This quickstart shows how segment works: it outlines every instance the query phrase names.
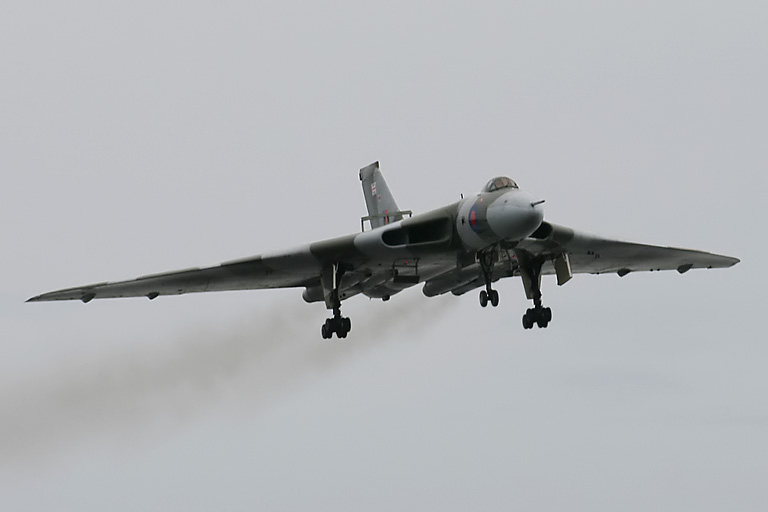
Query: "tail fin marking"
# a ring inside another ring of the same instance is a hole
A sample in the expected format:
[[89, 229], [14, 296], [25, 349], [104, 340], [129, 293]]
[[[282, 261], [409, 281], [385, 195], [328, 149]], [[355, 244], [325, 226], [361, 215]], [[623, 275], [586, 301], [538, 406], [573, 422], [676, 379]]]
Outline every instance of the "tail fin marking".
[[392, 194], [388, 187], [384, 178], [379, 168], [379, 162], [377, 161], [361, 169], [359, 174], [362, 186], [364, 196], [369, 215], [368, 219], [374, 229], [385, 225], [403, 218], [403, 212], [400, 211]]

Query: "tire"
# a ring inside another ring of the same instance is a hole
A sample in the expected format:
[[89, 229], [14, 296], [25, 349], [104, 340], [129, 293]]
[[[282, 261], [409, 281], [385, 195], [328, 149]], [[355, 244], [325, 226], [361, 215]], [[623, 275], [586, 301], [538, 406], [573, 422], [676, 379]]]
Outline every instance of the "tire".
[[351, 331], [351, 322], [350, 318], [343, 318], [342, 321], [342, 326], [343, 330], [347, 333]]
[[545, 328], [549, 325], [543, 314], [540, 314], [536, 320], [536, 323], [539, 328]]
[[485, 308], [487, 306], [488, 302], [488, 295], [486, 291], [485, 290], [481, 290], [479, 297], [481, 307]]
[[323, 339], [329, 339], [331, 336], [329, 332], [328, 333], [327, 323], [325, 324], [323, 324], [321, 328], [321, 332]]
[[542, 315], [545, 320], [547, 324], [552, 321], [552, 313], [551, 308], [547, 307], [543, 309]]
[[493, 307], [497, 307], [499, 303], [499, 294], [497, 290], [492, 290], [490, 296], [490, 300], [491, 304]]
[[533, 323], [530, 316], [529, 315], [527, 311], [526, 314], [523, 315], [522, 320], [523, 325], [524, 329], [531, 329], [533, 325]]

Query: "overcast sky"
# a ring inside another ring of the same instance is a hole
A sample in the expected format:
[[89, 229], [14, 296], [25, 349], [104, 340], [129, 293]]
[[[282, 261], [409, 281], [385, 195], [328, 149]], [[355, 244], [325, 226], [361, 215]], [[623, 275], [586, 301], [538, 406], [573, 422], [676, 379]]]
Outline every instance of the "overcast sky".
[[[768, 373], [764, 322], [766, 146], [768, 131], [768, 9], [764, 1], [530, 2], [417, 3], [413, 2], [73, 2], [5, 2], [0, 10], [0, 269], [0, 507], [4, 510], [500, 510], [764, 510], [768, 504]], [[726, 270], [576, 277], [562, 288], [545, 279], [544, 300], [555, 317], [547, 330], [523, 331], [520, 318], [529, 304], [518, 279], [498, 283], [500, 307], [481, 309], [474, 294], [426, 299], [417, 286], [384, 303], [357, 296], [343, 305], [355, 328], [346, 340], [322, 341], [323, 305], [303, 303], [300, 290], [257, 291], [79, 303], [24, 304], [24, 299], [54, 289], [220, 262], [357, 231], [365, 210], [357, 171], [377, 159], [401, 207], [423, 212], [478, 190], [492, 176], [509, 175], [544, 204], [549, 221], [622, 239], [700, 249], [740, 257], [741, 264]]]

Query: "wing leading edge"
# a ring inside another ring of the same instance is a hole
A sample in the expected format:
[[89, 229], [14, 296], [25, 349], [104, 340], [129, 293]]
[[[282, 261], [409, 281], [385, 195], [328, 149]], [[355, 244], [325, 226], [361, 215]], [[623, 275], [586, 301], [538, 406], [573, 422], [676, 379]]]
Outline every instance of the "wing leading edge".
[[301, 286], [312, 279], [313, 273], [307, 268], [298, 268], [292, 272], [279, 272], [260, 257], [256, 257], [250, 260], [234, 263], [224, 263], [219, 266], [184, 270], [146, 276], [124, 281], [100, 283], [50, 292], [31, 298], [27, 302], [70, 300], [80, 300], [86, 303], [95, 298], [147, 297], [153, 299], [161, 295], [178, 295], [198, 292], [293, 287]]

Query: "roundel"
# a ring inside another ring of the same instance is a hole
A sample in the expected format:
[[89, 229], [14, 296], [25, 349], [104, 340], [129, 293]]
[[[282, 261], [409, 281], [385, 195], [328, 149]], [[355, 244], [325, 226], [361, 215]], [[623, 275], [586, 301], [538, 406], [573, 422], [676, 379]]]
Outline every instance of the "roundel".
[[475, 231], [477, 231], [478, 227], [478, 209], [477, 205], [474, 205], [471, 209], [468, 216], [469, 223], [471, 228]]

